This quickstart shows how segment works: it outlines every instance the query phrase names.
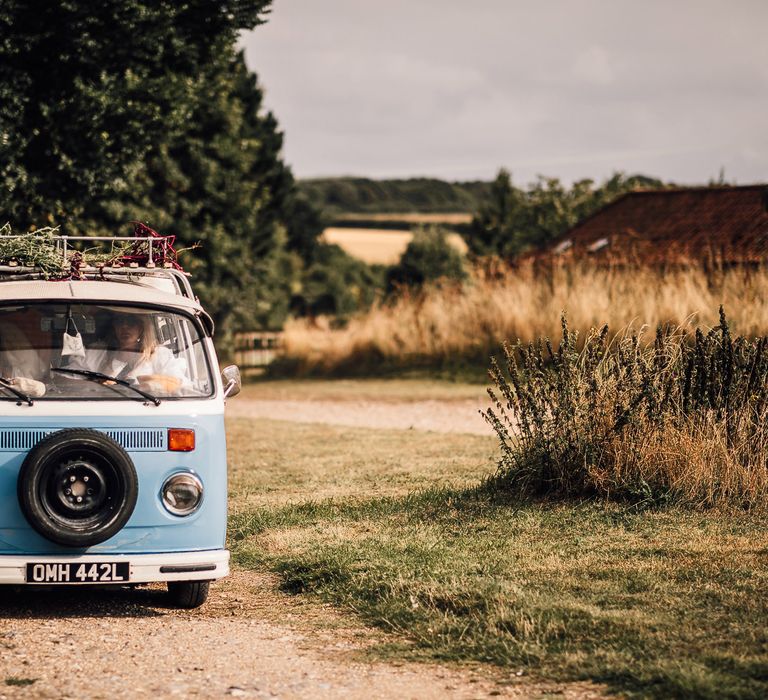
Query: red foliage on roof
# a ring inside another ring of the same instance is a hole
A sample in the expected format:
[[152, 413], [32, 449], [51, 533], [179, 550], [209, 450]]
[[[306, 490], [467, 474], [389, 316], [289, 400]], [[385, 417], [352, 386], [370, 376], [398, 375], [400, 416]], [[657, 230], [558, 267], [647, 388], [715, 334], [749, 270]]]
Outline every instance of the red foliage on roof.
[[768, 185], [738, 186], [640, 191], [628, 193], [581, 222], [550, 244], [545, 253], [570, 257], [598, 257], [606, 261], [652, 264], [673, 262], [712, 261], [727, 263], [762, 262], [768, 260]]

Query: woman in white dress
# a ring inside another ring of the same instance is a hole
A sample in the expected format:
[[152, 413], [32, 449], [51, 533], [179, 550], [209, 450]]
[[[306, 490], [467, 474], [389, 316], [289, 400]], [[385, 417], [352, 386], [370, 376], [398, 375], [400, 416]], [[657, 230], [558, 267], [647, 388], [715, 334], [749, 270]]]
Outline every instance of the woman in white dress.
[[148, 314], [128, 313], [115, 313], [105, 345], [85, 350], [83, 358], [72, 357], [67, 367], [74, 369], [85, 369], [98, 372], [133, 383], [149, 391], [164, 394], [176, 393], [189, 383], [186, 360], [175, 357], [170, 349], [158, 344], [152, 319]]

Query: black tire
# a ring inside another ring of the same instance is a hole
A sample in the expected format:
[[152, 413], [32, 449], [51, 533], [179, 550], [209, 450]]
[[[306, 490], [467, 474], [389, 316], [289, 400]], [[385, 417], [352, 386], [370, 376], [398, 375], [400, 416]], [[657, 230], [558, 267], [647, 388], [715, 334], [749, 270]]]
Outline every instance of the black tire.
[[133, 462], [122, 447], [103, 433], [88, 429], [68, 429], [55, 432], [42, 440], [29, 452], [21, 467], [18, 478], [18, 496], [22, 511], [30, 525], [40, 534], [51, 542], [70, 547], [85, 548], [108, 540], [124, 527], [134, 510], [138, 496], [138, 478]]
[[172, 604], [176, 607], [188, 609], [198, 608], [205, 603], [208, 597], [210, 581], [175, 581], [173, 582], [168, 582], [168, 591]]

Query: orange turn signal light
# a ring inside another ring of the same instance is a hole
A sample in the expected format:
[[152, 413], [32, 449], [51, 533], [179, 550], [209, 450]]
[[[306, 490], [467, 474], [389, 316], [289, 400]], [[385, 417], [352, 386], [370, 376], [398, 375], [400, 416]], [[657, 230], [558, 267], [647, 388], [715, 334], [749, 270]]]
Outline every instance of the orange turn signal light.
[[168, 430], [168, 451], [175, 451], [189, 452], [195, 450], [195, 431], [190, 429], [182, 429], [172, 428]]

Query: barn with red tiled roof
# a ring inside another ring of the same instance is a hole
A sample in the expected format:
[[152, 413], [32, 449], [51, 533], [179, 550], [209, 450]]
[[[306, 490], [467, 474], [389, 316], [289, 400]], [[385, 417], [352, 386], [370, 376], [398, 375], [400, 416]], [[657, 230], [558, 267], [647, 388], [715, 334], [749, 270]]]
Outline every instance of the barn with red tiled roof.
[[628, 193], [584, 220], [551, 243], [546, 252], [564, 258], [595, 258], [607, 262], [649, 264], [680, 263], [699, 261], [731, 264], [768, 262], [768, 185], [747, 186], [719, 187], [639, 191]]

